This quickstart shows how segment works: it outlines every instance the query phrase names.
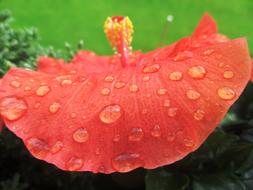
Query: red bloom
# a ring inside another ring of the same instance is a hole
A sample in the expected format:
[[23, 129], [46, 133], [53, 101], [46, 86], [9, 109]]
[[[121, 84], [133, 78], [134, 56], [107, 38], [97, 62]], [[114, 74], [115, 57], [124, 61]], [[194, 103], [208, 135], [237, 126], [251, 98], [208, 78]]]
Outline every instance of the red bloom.
[[242, 38], [231, 40], [217, 32], [216, 25], [213, 19], [206, 14], [192, 36], [185, 38], [169, 46], [152, 51], [148, 53], [132, 52], [130, 45], [133, 31], [130, 19], [123, 17], [108, 18], [105, 24], [105, 31], [110, 42], [117, 52], [116, 56], [98, 56], [94, 53], [89, 51], [80, 51], [69, 64], [65, 64], [63, 60], [43, 57], [38, 60], [38, 71], [32, 71], [23, 69], [13, 68], [5, 75], [0, 86], [0, 109], [1, 115], [7, 127], [23, 140], [30, 152], [37, 158], [52, 163], [63, 170], [100, 172], [105, 173], [130, 171], [138, 167], [153, 168], [172, 163], [184, 157], [189, 153], [197, 149], [220, 122], [229, 108], [239, 96], [250, 78], [251, 64], [246, 40]]

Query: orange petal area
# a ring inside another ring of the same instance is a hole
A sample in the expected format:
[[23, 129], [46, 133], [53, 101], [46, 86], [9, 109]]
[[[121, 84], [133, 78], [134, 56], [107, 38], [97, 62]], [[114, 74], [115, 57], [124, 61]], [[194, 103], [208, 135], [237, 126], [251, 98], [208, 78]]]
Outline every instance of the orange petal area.
[[252, 62], [252, 67], [251, 78], [251, 82], [253, 82], [253, 60]]
[[172, 163], [184, 157], [191, 152], [197, 149], [218, 124], [234, 101], [238, 98], [250, 77], [251, 64], [245, 39], [238, 39], [206, 47], [201, 47], [189, 52], [190, 56], [177, 59], [173, 56], [157, 60], [157, 56], [165, 57], [166, 52], [162, 49], [142, 55], [135, 67], [118, 68], [114, 71], [87, 73], [82, 70], [85, 63], [71, 63], [65, 66], [62, 73], [50, 72], [45, 73], [14, 68], [5, 75], [0, 86], [0, 112], [8, 128], [21, 138], [31, 153], [37, 158], [51, 163], [64, 170], [77, 171], [88, 171], [105, 173], [118, 172], [127, 172], [139, 167], [152, 168]]

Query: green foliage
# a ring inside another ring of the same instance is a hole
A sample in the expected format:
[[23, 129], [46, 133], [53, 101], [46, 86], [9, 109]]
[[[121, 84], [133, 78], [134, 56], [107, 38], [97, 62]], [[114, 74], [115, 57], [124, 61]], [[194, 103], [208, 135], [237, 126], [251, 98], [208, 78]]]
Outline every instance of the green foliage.
[[38, 43], [38, 37], [37, 32], [35, 28], [20, 30], [15, 30], [9, 26], [12, 20], [12, 19], [9, 11], [2, 11], [0, 14], [0, 64], [1, 68], [0, 73], [2, 76], [9, 68], [14, 66], [27, 68], [32, 69], [36, 66], [34, 64], [37, 56], [42, 50]]
[[36, 65], [36, 59], [40, 56], [44, 55], [54, 57], [59, 57], [64, 58], [68, 60], [79, 50], [83, 48], [83, 42], [84, 41], [80, 40], [76, 47], [72, 47], [69, 43], [64, 44], [66, 49], [64, 51], [56, 50], [52, 47], [46, 48], [40, 45], [39, 40], [40, 39], [37, 30], [34, 28], [17, 29], [13, 29], [11, 26], [12, 19], [11, 15], [9, 11], [5, 10], [0, 12], [0, 77], [11, 67], [21, 67], [29, 69], [35, 69]]
[[[32, 189], [37, 190], [51, 189], [72, 190], [80, 189], [91, 190], [114, 189], [131, 190], [200, 190], [249, 190], [253, 189], [253, 91], [253, 85], [249, 84], [241, 97], [231, 109], [219, 127], [198, 150], [179, 161], [171, 165], [148, 171], [141, 169], [125, 174], [114, 174], [110, 175], [94, 174], [87, 172], [78, 173], [64, 172], [49, 164], [38, 160], [32, 157], [19, 139], [5, 128], [0, 135], [0, 190], [28, 190]], [[11, 66], [22, 67], [32, 69], [36, 68], [35, 61], [39, 55], [49, 55], [55, 57], [62, 57], [66, 59], [70, 59], [74, 53], [83, 47], [82, 40], [75, 48], [66, 42], [66, 51], [54, 50], [52, 47], [48, 48], [42, 47], [39, 42], [39, 37], [36, 29], [26, 29], [20, 30], [14, 29], [10, 26], [11, 18], [9, 11], [0, 12], [0, 74], [3, 75]]]

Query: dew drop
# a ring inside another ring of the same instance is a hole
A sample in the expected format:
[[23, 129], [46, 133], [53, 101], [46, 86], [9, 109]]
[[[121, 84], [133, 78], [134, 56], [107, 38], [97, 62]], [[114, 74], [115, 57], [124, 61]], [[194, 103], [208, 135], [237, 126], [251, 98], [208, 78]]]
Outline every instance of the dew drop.
[[121, 81], [117, 81], [114, 85], [114, 86], [116, 89], [120, 89], [124, 87], [126, 84], [126, 83]]
[[110, 94], [111, 90], [108, 88], [103, 88], [104, 89], [101, 89], [100, 93], [102, 94], [100, 95], [106, 96]]
[[50, 90], [48, 86], [40, 86], [36, 91], [36, 95], [39, 96], [45, 96]]
[[161, 136], [161, 130], [159, 125], [155, 125], [151, 130], [151, 134], [152, 136], [157, 138]]
[[182, 76], [182, 72], [176, 71], [169, 74], [169, 79], [174, 81], [178, 81], [181, 80], [183, 75]]
[[83, 143], [87, 141], [89, 137], [89, 134], [86, 128], [80, 128], [76, 130], [73, 134], [73, 138], [76, 142]]
[[69, 85], [72, 84], [72, 80], [68, 79], [64, 79], [66, 80], [61, 81], [61, 86]]
[[113, 139], [113, 142], [119, 142], [120, 140], [120, 136], [121, 135], [117, 134], [113, 137], [112, 141]]
[[170, 100], [166, 99], [167, 100], [164, 100], [163, 106], [165, 107], [169, 107], [170, 105]]
[[78, 72], [76, 70], [72, 70], [71, 69], [70, 74], [76, 74]]
[[175, 137], [175, 134], [173, 133], [169, 133], [167, 136], [167, 141], [171, 142], [174, 141]]
[[189, 70], [188, 68], [188, 72], [189, 76], [190, 76], [195, 79], [201, 79], [205, 77], [206, 73], [206, 71], [204, 67], [200, 66], [195, 66], [191, 67]]
[[203, 119], [205, 114], [205, 112], [203, 110], [199, 109], [197, 110], [196, 110], [193, 116], [195, 120], [199, 121]]
[[66, 164], [67, 169], [70, 171], [75, 171], [80, 170], [83, 166], [83, 161], [84, 163], [83, 159], [76, 157], [72, 157]]
[[144, 133], [143, 135], [143, 130], [140, 128], [132, 128], [129, 136], [128, 137], [129, 141], [140, 141], [143, 137]]
[[13, 81], [9, 84], [14, 88], [19, 88], [21, 85], [21, 83], [17, 81], [13, 80], [15, 81]]
[[225, 63], [223, 62], [221, 62], [217, 65], [220, 67], [224, 67]]
[[158, 71], [159, 71], [160, 67], [160, 65], [158, 64], [152, 64], [154, 65], [150, 65], [144, 66], [144, 67], [142, 71], [144, 72], [142, 73], [154, 73]]
[[114, 77], [110, 75], [109, 75], [105, 77], [104, 80], [106, 82], [112, 82], [114, 79]]
[[5, 97], [7, 98], [2, 98], [0, 101], [0, 110], [1, 116], [11, 121], [17, 120], [18, 119], [22, 117], [28, 108], [27, 105], [24, 100], [16, 98], [17, 97]]
[[167, 93], [167, 89], [163, 88], [161, 88], [157, 90], [157, 94], [161, 96], [162, 95], [166, 95]]
[[149, 81], [150, 80], [150, 76], [144, 75], [146, 76], [143, 76], [142, 80], [145, 82]]
[[73, 112], [72, 114], [71, 112], [71, 118], [76, 118], [77, 114]]
[[49, 107], [49, 111], [52, 113], [56, 113], [61, 107], [61, 105], [59, 103], [56, 102], [52, 103]]
[[188, 90], [186, 93], [187, 98], [191, 100], [196, 100], [200, 98], [200, 93], [194, 90]]
[[168, 116], [173, 117], [177, 114], [177, 111], [178, 109], [174, 107], [170, 108], [168, 110]]
[[218, 95], [221, 99], [226, 100], [231, 100], [235, 98], [236, 94], [234, 90], [228, 87], [221, 87], [223, 88], [219, 88], [218, 91]]
[[143, 165], [143, 161], [140, 156], [140, 154], [136, 153], [123, 153], [116, 156], [112, 159], [112, 166], [116, 171], [121, 172], [127, 172], [134, 169], [139, 167]]
[[27, 86], [23, 89], [26, 91], [30, 91], [31, 89], [31, 87]]
[[193, 147], [194, 145], [194, 141], [193, 140], [189, 138], [185, 138], [183, 141], [185, 146], [188, 147]]
[[38, 158], [43, 158], [47, 155], [49, 151], [49, 147], [47, 143], [44, 141], [38, 138], [33, 137], [29, 139], [26, 142], [26, 144], [31, 153]]
[[212, 49], [207, 49], [209, 50], [205, 50], [203, 53], [203, 55], [210, 55], [215, 51]]
[[100, 155], [101, 151], [99, 148], [96, 148], [95, 153], [96, 155]]
[[173, 59], [173, 61], [177, 61], [175, 62], [180, 61], [181, 61], [191, 58], [193, 56], [192, 52], [186, 51], [182, 52], [179, 52]]
[[111, 104], [113, 105], [109, 105], [103, 108], [101, 112], [99, 113], [99, 117], [102, 122], [108, 124], [116, 122], [121, 116], [122, 115], [122, 111], [120, 106], [116, 104]]
[[223, 73], [223, 77], [226, 79], [230, 79], [234, 77], [234, 75], [233, 71], [226, 71]]
[[63, 147], [63, 143], [61, 141], [57, 141], [51, 148], [50, 150], [52, 154], [58, 153]]
[[139, 89], [137, 85], [135, 84], [131, 84], [129, 87], [129, 91], [134, 93], [138, 91]]

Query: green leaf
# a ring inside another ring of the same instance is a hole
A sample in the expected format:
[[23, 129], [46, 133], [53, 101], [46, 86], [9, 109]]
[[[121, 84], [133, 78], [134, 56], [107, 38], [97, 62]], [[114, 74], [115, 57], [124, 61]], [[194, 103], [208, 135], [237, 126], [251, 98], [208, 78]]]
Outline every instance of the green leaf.
[[166, 171], [163, 169], [160, 168], [158, 169], [148, 171], [147, 175], [146, 176], [146, 190], [185, 190], [189, 185], [190, 181], [187, 175], [176, 173], [170, 173]]
[[193, 176], [192, 187], [193, 190], [248, 190], [243, 182], [243, 181], [236, 176], [228, 173], [223, 172], [221, 173], [201, 174]]

